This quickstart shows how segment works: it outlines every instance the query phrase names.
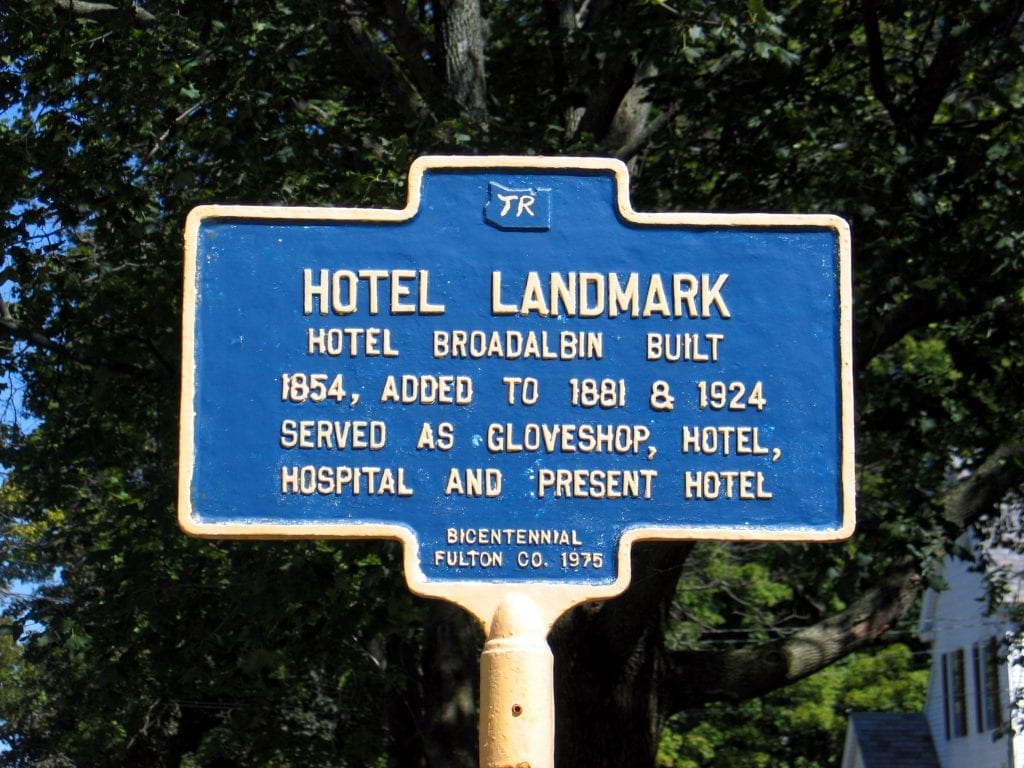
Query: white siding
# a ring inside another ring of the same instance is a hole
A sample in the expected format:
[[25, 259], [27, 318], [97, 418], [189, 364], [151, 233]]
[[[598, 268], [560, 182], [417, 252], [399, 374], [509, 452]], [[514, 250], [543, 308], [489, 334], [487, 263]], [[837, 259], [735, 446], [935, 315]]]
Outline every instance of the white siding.
[[[983, 701], [979, 719], [978, 700], [979, 686], [975, 669], [974, 648], [978, 648], [982, 656], [991, 638], [1003, 640], [1007, 627], [1000, 617], [986, 616], [985, 583], [981, 574], [972, 571], [970, 564], [948, 560], [944, 574], [950, 589], [927, 597], [921, 628], [923, 638], [932, 641], [932, 664], [925, 712], [942, 768], [1011, 768], [1010, 740], [1004, 736], [994, 739], [995, 731], [986, 727]], [[964, 703], [966, 707], [966, 734], [957, 736], [955, 720], [947, 714], [945, 693], [952, 693], [953, 679], [948, 668], [944, 678], [943, 667], [944, 659], [955, 659], [958, 652], [963, 654]], [[1010, 686], [1006, 664], [999, 666], [1001, 715], [1005, 723], [1010, 716]], [[1024, 755], [1018, 749], [1013, 768], [1024, 768]], [[1005, 654], [1005, 647], [1000, 643], [1000, 655]], [[983, 666], [981, 690], [985, 688]]]
[[[1016, 701], [1017, 697], [1024, 689], [1024, 661], [1019, 652], [1014, 652], [1011, 656], [1008, 670], [1009, 674], [1009, 694], [1011, 702]], [[1024, 733], [1016, 727], [1012, 739], [1012, 763], [1015, 768], [1024, 768]], [[1010, 716], [1015, 720], [1019, 717], [1020, 713], [1010, 710]]]
[[841, 768], [864, 768], [863, 760], [858, 745], [852, 722], [848, 724], [845, 740]]

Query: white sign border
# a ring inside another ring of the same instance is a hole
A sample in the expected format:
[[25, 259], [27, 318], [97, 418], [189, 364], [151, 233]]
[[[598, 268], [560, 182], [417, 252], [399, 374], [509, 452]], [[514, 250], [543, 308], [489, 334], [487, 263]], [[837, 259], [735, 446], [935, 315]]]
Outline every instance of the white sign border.
[[[549, 626], [574, 604], [613, 597], [625, 591], [631, 580], [631, 549], [635, 541], [712, 540], [751, 541], [832, 542], [849, 538], [855, 528], [855, 466], [853, 397], [851, 236], [847, 221], [832, 214], [716, 213], [655, 213], [634, 211], [629, 198], [629, 171], [623, 162], [610, 158], [503, 156], [424, 156], [416, 159], [409, 168], [407, 202], [403, 209], [237, 205], [205, 205], [194, 208], [188, 216], [185, 229], [181, 391], [179, 447], [178, 520], [183, 532], [195, 537], [217, 539], [388, 539], [402, 542], [406, 583], [415, 594], [454, 601], [476, 615], [488, 633], [496, 607], [511, 593], [527, 594], [538, 606]], [[839, 249], [838, 264], [841, 425], [840, 483], [842, 502], [842, 523], [838, 529], [825, 531], [792, 529], [647, 527], [626, 529], [620, 539], [617, 555], [618, 575], [614, 582], [603, 584], [540, 582], [455, 582], [427, 580], [417, 558], [418, 540], [406, 526], [357, 523], [303, 524], [255, 523], [209, 523], [196, 520], [192, 510], [191, 493], [194, 465], [195, 375], [195, 321], [198, 302], [197, 269], [198, 232], [204, 220], [225, 219], [395, 223], [411, 220], [420, 209], [422, 176], [428, 171], [466, 169], [611, 172], [615, 177], [618, 213], [625, 221], [639, 225], [731, 227], [807, 227], [831, 229], [836, 233]]]

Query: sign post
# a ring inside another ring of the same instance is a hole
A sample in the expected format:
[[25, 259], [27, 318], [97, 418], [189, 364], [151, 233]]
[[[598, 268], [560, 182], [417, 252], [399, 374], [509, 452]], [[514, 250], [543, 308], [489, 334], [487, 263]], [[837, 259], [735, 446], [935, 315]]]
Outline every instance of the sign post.
[[[630, 583], [630, 545], [640, 539], [839, 540], [851, 534], [854, 523], [850, 244], [847, 223], [830, 215], [638, 213], [629, 203], [627, 170], [619, 161], [586, 158], [426, 157], [413, 162], [404, 209], [298, 208], [217, 205], [196, 208], [187, 221], [179, 501], [180, 525], [191, 535], [218, 538], [391, 538], [403, 542], [406, 579], [413, 592], [461, 604], [479, 619], [489, 636], [482, 661], [481, 764], [551, 766], [553, 745], [550, 654], [544, 637], [558, 616], [579, 602], [615, 596]], [[524, 759], [524, 740], [545, 743]]]

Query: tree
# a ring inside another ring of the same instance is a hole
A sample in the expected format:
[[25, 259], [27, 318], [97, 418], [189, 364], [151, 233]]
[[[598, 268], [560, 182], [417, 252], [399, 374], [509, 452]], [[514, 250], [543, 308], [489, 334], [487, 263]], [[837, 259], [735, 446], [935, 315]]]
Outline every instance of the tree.
[[877, 653], [855, 654], [802, 681], [762, 697], [738, 703], [718, 703], [698, 712], [687, 712], [676, 716], [666, 730], [657, 765], [661, 768], [687, 768], [727, 766], [749, 766], [815, 768], [840, 764], [844, 744], [847, 714], [852, 711], [922, 712], [929, 670], [918, 668], [912, 649], [900, 642], [880, 648]]
[[[31, 598], [12, 598], [6, 610], [19, 643], [5, 679], [16, 678], [24, 695], [0, 698], [8, 765], [475, 765], [475, 687], [479, 632], [450, 606], [420, 603], [404, 593], [398, 553], [387, 544], [197, 542], [178, 533], [174, 513], [182, 223], [189, 207], [215, 201], [399, 206], [409, 161], [426, 152], [610, 154], [629, 161], [637, 209], [829, 211], [850, 219], [856, 258], [859, 529], [853, 541], [833, 546], [651, 544], [635, 548], [632, 587], [622, 598], [573, 610], [555, 629], [559, 765], [651, 766], [666, 719], [717, 702], [742, 702], [781, 689], [874, 643], [910, 609], [937, 556], [1024, 482], [1022, 180], [1020, 2], [857, 3], [454, 0], [210, 1], [44, 0], [0, 9], [3, 301], [4, 367], [24, 396], [2, 442], [2, 580], [44, 583]], [[741, 595], [708, 574], [722, 557], [764, 577], [765, 590]], [[709, 611], [719, 633], [701, 633]]]

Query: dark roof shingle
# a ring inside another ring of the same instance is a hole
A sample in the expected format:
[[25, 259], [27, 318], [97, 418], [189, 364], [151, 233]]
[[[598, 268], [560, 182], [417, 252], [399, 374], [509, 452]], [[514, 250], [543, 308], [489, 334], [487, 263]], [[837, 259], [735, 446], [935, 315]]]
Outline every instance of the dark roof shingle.
[[920, 713], [855, 712], [850, 715], [850, 725], [853, 730], [865, 768], [939, 768], [939, 764], [926, 718]]

